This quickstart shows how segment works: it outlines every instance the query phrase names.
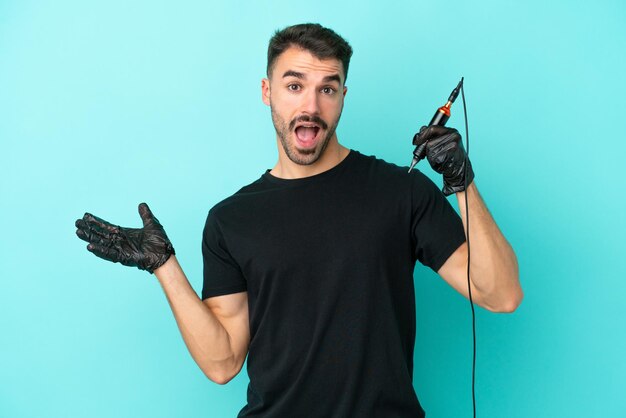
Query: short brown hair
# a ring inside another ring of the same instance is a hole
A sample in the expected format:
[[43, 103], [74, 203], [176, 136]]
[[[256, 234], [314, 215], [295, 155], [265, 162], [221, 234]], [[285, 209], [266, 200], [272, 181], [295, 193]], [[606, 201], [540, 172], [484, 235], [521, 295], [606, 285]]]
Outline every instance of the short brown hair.
[[280, 54], [290, 47], [295, 46], [306, 50], [319, 59], [325, 59], [332, 58], [340, 60], [343, 64], [344, 76], [344, 83], [347, 76], [350, 59], [353, 52], [352, 48], [346, 40], [332, 30], [324, 27], [319, 24], [309, 23], [290, 26], [276, 32], [269, 41], [267, 65], [267, 76], [270, 78], [274, 63]]

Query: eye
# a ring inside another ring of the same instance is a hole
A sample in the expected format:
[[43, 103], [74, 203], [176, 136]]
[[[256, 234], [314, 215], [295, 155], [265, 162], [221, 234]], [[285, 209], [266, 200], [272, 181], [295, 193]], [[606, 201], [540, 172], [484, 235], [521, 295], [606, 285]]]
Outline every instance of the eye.
[[295, 91], [299, 91], [301, 87], [297, 84], [290, 84], [287, 86], [288, 90]]
[[335, 93], [337, 91], [334, 88], [330, 87], [323, 87], [321, 91], [325, 94], [331, 95]]

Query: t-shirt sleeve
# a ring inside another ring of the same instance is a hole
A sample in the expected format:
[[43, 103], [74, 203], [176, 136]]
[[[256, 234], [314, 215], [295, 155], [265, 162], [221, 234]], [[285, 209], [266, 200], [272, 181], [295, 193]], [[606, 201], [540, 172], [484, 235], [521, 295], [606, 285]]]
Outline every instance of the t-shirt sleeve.
[[464, 243], [466, 239], [463, 225], [460, 217], [440, 190], [429, 178], [416, 169], [412, 179], [412, 227], [414, 243], [414, 258], [437, 272], [445, 262], [460, 245]]
[[203, 280], [202, 299], [245, 291], [247, 288], [247, 283], [243, 275], [239, 266], [231, 254], [227, 246], [225, 237], [217, 219], [213, 211], [210, 211], [204, 228], [202, 240], [203, 270]]

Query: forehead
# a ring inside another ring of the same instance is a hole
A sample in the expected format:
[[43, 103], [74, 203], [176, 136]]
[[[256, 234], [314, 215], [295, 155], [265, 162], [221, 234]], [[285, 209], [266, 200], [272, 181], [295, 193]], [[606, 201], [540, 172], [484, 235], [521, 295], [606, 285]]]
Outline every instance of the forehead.
[[346, 79], [343, 73], [343, 65], [340, 60], [333, 58], [324, 59], [320, 60], [308, 51], [297, 47], [290, 47], [277, 57], [274, 66], [272, 77], [277, 79], [282, 78], [285, 72], [291, 70], [315, 77], [317, 74], [321, 77], [338, 73], [342, 81]]

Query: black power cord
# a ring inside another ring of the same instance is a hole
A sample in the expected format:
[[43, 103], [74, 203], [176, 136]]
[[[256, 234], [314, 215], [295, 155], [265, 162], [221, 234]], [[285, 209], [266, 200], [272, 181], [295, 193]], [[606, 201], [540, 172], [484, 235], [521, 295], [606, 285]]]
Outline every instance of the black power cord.
[[468, 254], [467, 261], [467, 274], [468, 292], [472, 315], [473, 348], [472, 377], [472, 390], [473, 412], [473, 417], [476, 418], [475, 380], [476, 356], [476, 325], [474, 305], [472, 297], [470, 281], [470, 234], [470, 225], [468, 199], [468, 195], [467, 168], [469, 164], [469, 134], [466, 104], [463, 85], [461, 85], [461, 92], [463, 105], [465, 125], [466, 151], [466, 162], [464, 170], [465, 184], [465, 200], [466, 222], [466, 233]]
[[[465, 126], [466, 142], [466, 159], [464, 169], [465, 212], [466, 226], [466, 237], [468, 254], [467, 261], [467, 272], [468, 294], [471, 308], [472, 316], [473, 351], [472, 372], [472, 389], [473, 417], [476, 418], [475, 381], [476, 357], [476, 325], [474, 305], [471, 291], [470, 270], [470, 225], [468, 199], [468, 187], [467, 168], [469, 164], [469, 134], [467, 112], [463, 86], [464, 78], [462, 77], [456, 88], [452, 92], [446, 104], [438, 109], [428, 126], [436, 125], [441, 126], [445, 125], [450, 116], [450, 108], [460, 92], [462, 96]], [[426, 156], [426, 149], [428, 141], [417, 146], [413, 152], [413, 158], [408, 171], [410, 172], [418, 162]], [[419, 134], [418, 132], [414, 138], [414, 143]]]

